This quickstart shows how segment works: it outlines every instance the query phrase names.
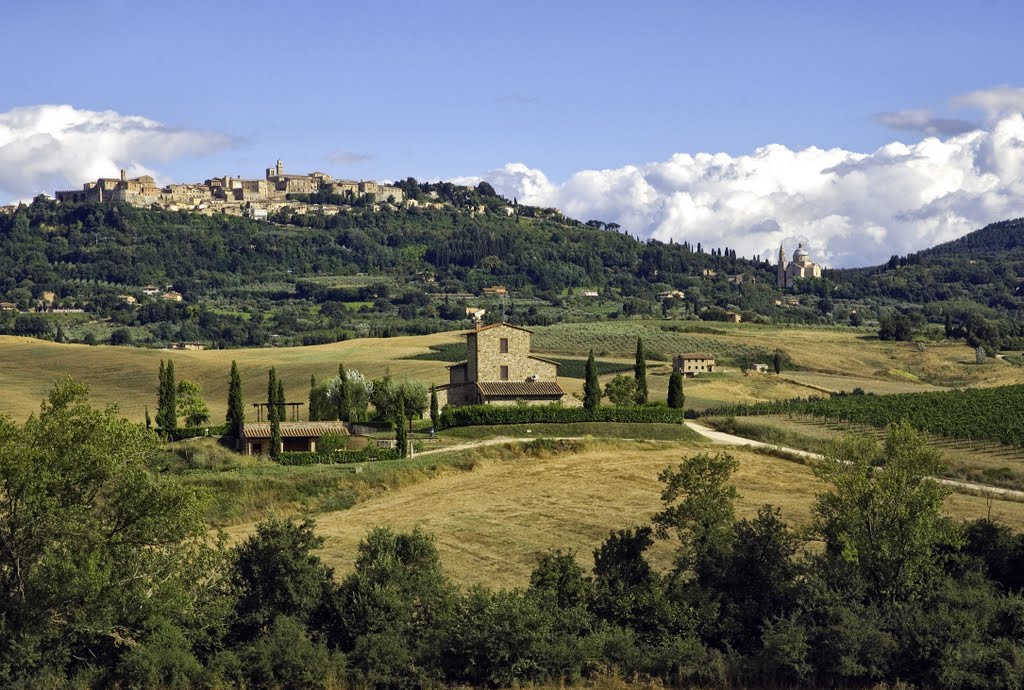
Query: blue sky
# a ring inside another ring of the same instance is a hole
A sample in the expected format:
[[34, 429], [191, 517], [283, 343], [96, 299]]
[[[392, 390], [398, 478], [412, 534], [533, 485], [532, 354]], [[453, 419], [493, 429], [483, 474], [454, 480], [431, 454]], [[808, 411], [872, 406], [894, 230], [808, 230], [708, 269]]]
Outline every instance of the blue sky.
[[[1014, 2], [928, 3], [465, 2], [145, 3], [102, 0], [97, 2], [21, 3], [5, 7], [5, 39], [0, 46], [0, 112], [61, 103], [79, 110], [145, 117], [171, 130], [202, 135], [173, 148], [127, 144], [108, 152], [97, 142], [96, 166], [127, 165], [158, 172], [163, 180], [187, 181], [223, 174], [258, 175], [279, 156], [291, 171], [323, 170], [342, 177], [446, 179], [484, 177], [514, 162], [543, 173], [547, 185], [563, 186], [582, 170], [615, 170], [669, 160], [675, 154], [722, 153], [739, 158], [774, 143], [796, 152], [811, 147], [867, 154], [895, 141], [912, 146], [926, 137], [919, 120], [951, 119], [989, 131], [994, 114], [974, 102], [955, 104], [952, 99], [998, 86], [1021, 87], [1023, 5]], [[38, 186], [81, 172], [90, 151], [74, 149], [75, 165], [54, 164], [31, 179]], [[558, 204], [630, 217], [637, 205], [622, 209], [570, 199], [561, 188], [550, 196]], [[669, 214], [663, 206], [636, 231], [657, 236]], [[26, 192], [9, 174], [0, 178], [0, 196], [18, 198]], [[19, 129], [5, 143], [0, 130], [0, 162], [20, 159], [2, 155]], [[713, 236], [713, 228], [690, 225], [685, 230]], [[531, 193], [513, 180], [506, 190]], [[822, 239], [820, 252], [840, 256]]]

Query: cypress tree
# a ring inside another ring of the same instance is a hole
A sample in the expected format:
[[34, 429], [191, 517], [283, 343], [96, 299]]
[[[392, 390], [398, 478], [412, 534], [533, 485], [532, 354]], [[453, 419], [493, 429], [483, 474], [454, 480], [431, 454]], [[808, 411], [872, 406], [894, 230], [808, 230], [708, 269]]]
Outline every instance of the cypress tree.
[[173, 361], [168, 359], [166, 365], [161, 360], [160, 385], [160, 391], [157, 416], [157, 427], [166, 435], [177, 427], [176, 390]]
[[347, 373], [343, 364], [341, 362], [338, 369], [339, 387], [339, 391], [336, 403], [337, 407], [337, 416], [340, 421], [348, 421], [349, 413], [349, 405], [348, 400], [349, 394]]
[[591, 349], [587, 360], [585, 373], [584, 392], [584, 408], [588, 410], [594, 410], [600, 405], [601, 391], [596, 369], [593, 350]]
[[782, 362], [781, 355], [777, 350], [773, 357], [773, 367], [775, 374], [781, 374]]
[[148, 431], [152, 428], [152, 420], [150, 414], [148, 410], [148, 406], [146, 406], [144, 411], [145, 417], [145, 426]]
[[166, 402], [166, 374], [164, 361], [161, 358], [160, 362], [158, 376], [158, 401], [156, 411], [156, 421], [158, 429], [161, 427], [163, 419]]
[[640, 405], [646, 404], [648, 400], [648, 388], [646, 370], [646, 358], [642, 340], [639, 336], [637, 339], [634, 373], [636, 384], [636, 402]]
[[431, 385], [430, 410], [430, 416], [432, 427], [437, 430], [439, 423], [439, 408], [435, 385]]
[[233, 359], [231, 366], [226, 418], [227, 434], [237, 440], [241, 438], [244, 427], [244, 405], [241, 380], [236, 363]]
[[310, 375], [310, 388], [308, 404], [308, 417], [309, 421], [317, 421], [319, 416], [314, 405], [314, 391], [316, 384], [316, 380], [314, 375]]
[[403, 458], [407, 457], [408, 449], [408, 433], [405, 426], [405, 409], [404, 398], [399, 397], [398, 408], [396, 412], [396, 441], [399, 457]]
[[680, 371], [674, 370], [669, 379], [668, 394], [668, 406], [673, 409], [682, 409], [685, 402], [685, 396], [683, 386], [683, 376]]
[[267, 404], [268, 402], [268, 417], [270, 424], [270, 448], [269, 453], [271, 458], [278, 459], [281, 448], [281, 441], [280, 422], [277, 403], [277, 397], [278, 383], [276, 373], [276, 369], [272, 367], [269, 372], [268, 381]]

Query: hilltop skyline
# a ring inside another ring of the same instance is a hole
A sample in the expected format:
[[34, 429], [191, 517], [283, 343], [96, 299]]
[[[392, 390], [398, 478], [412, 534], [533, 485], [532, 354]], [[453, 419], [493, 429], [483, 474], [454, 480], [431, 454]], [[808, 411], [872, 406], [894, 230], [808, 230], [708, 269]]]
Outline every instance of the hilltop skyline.
[[[976, 9], [950, 3], [894, 8], [879, 4], [839, 9], [798, 3], [768, 9], [754, 4], [717, 8], [658, 3], [625, 6], [524, 3], [514, 9], [458, 3], [426, 8], [411, 3], [343, 8], [325, 3], [292, 14], [271, 3], [255, 3], [245, 12], [185, 2], [171, 12], [110, 1], [60, 10], [19, 6], [7, 10], [12, 32], [0, 53], [11, 65], [33, 55], [33, 70], [13, 70], [0, 77], [0, 203], [68, 187], [126, 168], [131, 175], [152, 174], [160, 183], [197, 181], [218, 175], [252, 176], [279, 157], [295, 171], [323, 170], [350, 179], [488, 180], [503, 194], [531, 204], [557, 206], [573, 217], [617, 222], [631, 234], [733, 247], [748, 257], [802, 241], [829, 266], [864, 265], [946, 241], [993, 221], [1024, 214], [1024, 94], [1015, 70], [1022, 53], [1013, 31], [1023, 11], [1012, 3], [993, 2]], [[47, 51], [38, 51], [39, 36], [47, 36]]]

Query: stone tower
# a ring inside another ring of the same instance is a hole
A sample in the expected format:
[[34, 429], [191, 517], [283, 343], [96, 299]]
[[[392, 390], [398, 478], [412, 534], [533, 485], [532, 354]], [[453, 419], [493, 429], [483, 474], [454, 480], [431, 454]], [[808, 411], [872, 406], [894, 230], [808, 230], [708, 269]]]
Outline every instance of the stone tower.
[[786, 286], [786, 262], [783, 244], [780, 244], [778, 265], [777, 272], [777, 287], [784, 289]]

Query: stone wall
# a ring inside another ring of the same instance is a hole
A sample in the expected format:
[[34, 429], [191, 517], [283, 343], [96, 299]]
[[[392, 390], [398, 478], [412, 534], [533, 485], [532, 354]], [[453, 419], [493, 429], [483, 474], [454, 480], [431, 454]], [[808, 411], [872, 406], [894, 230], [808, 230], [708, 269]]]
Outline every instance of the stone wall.
[[[475, 341], [475, 348], [467, 347], [475, 350], [477, 371], [469, 380], [478, 381], [525, 381], [536, 375], [540, 381], [555, 381], [557, 376], [557, 366], [532, 357], [530, 352], [531, 334], [525, 330], [504, 325], [473, 332], [469, 335], [469, 341]], [[501, 353], [501, 339], [507, 339], [507, 352]], [[508, 367], [508, 375], [505, 380], [501, 375], [501, 366]]]

